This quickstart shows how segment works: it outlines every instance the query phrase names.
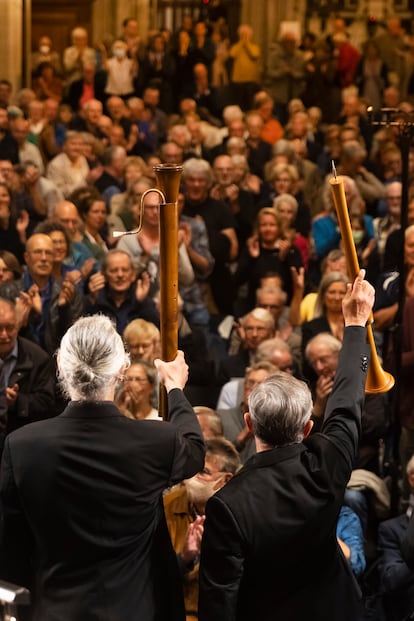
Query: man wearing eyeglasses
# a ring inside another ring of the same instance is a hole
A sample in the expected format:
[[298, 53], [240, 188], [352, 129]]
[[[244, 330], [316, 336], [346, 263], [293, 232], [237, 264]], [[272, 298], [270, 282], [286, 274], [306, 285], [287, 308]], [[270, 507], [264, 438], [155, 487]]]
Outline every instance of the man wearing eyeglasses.
[[174, 549], [177, 555], [177, 559], [182, 579], [187, 621], [197, 621], [199, 556], [203, 531], [205, 507], [207, 500], [226, 484], [241, 467], [239, 456], [232, 443], [222, 437], [206, 440], [206, 451], [204, 469], [191, 478], [186, 480], [183, 486], [165, 495], [163, 499], [167, 524]]

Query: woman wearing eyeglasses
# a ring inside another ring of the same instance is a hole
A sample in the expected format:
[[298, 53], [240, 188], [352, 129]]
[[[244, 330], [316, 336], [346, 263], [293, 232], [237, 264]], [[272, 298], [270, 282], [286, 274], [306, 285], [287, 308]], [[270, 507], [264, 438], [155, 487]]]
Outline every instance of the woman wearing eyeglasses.
[[162, 420], [154, 406], [154, 402], [156, 382], [156, 369], [143, 361], [133, 363], [125, 372], [123, 380], [123, 384], [116, 397], [115, 402], [122, 413], [129, 418], [139, 420], [147, 419], [154, 420]]

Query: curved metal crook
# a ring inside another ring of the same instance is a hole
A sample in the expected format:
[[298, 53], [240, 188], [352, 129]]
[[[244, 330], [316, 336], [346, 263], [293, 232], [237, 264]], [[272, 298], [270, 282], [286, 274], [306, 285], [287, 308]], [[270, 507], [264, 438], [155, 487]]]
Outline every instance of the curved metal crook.
[[137, 228], [133, 230], [127, 231], [113, 231], [111, 235], [115, 238], [121, 237], [125, 235], [132, 235], [137, 234], [141, 231], [142, 227], [143, 214], [144, 210], [144, 200], [147, 194], [155, 192], [162, 198], [162, 202], [166, 204], [166, 199], [164, 194], [159, 189], [155, 188], [150, 188], [143, 193], [141, 197], [140, 204], [139, 220], [139, 224]]

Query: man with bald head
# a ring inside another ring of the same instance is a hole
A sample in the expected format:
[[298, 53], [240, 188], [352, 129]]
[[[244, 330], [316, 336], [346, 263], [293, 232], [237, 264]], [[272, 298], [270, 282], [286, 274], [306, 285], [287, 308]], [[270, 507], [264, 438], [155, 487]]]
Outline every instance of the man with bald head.
[[34, 234], [28, 239], [24, 256], [27, 268], [23, 275], [20, 283], [23, 290], [29, 294], [32, 306], [28, 321], [28, 337], [39, 345], [49, 353], [55, 352], [63, 335], [76, 319], [81, 315], [83, 304], [80, 292], [71, 280], [69, 273], [63, 281], [56, 280], [52, 275], [54, 252], [53, 242], [48, 235], [40, 234]]
[[[312, 418], [315, 424], [315, 430], [319, 430], [323, 423], [329, 397], [333, 390], [336, 375], [339, 361], [339, 355], [343, 344], [330, 333], [320, 333], [311, 339], [306, 347], [305, 356], [317, 375], [317, 380], [313, 388], [313, 403]], [[378, 475], [379, 459], [379, 441], [384, 437], [387, 402], [385, 394], [367, 394], [362, 412], [362, 428], [359, 449], [358, 459], [355, 467], [373, 471]]]

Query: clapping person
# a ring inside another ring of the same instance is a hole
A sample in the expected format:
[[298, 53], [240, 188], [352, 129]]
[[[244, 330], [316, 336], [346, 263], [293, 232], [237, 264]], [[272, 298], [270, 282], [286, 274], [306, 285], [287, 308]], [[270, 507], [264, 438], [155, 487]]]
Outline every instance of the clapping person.
[[284, 236], [282, 223], [274, 208], [266, 207], [260, 210], [257, 216], [253, 235], [248, 240], [246, 246], [241, 251], [237, 270], [234, 277], [237, 287], [247, 282], [248, 288], [247, 303], [248, 309], [253, 308], [255, 299], [255, 291], [260, 285], [260, 278], [270, 272], [276, 272], [281, 276], [284, 290], [288, 293], [288, 300], [292, 295], [291, 267], [301, 268], [302, 262], [299, 250]]
[[116, 322], [117, 331], [122, 335], [129, 321], [138, 317], [142, 318], [159, 325], [159, 315], [154, 302], [149, 296], [150, 280], [148, 273], [144, 271], [138, 278], [130, 257], [127, 252], [117, 249], [112, 249], [106, 255], [101, 267], [101, 271], [92, 275], [88, 284], [89, 293], [84, 299], [84, 313], [89, 314], [103, 313], [111, 318]]
[[156, 385], [156, 370], [154, 366], [146, 362], [137, 360], [136, 362], [132, 362], [131, 366], [126, 370], [121, 381], [121, 386], [116, 395], [115, 402], [122, 413], [127, 417], [138, 420], [162, 420], [154, 406]]

